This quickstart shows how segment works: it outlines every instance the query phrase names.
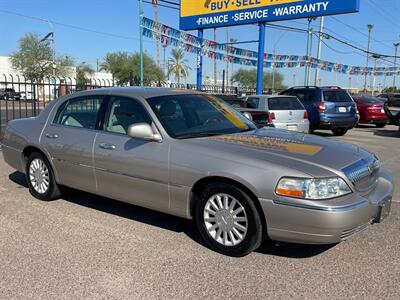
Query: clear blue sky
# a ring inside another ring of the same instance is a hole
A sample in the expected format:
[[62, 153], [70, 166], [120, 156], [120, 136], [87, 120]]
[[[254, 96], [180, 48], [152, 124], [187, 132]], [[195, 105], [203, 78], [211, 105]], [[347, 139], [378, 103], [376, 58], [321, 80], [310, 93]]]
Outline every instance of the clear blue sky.
[[[55, 24], [56, 41], [58, 54], [67, 55], [75, 58], [77, 62], [85, 61], [95, 66], [96, 60], [103, 58], [106, 53], [112, 51], [139, 51], [138, 6], [138, 0], [0, 0], [0, 26], [1, 30], [0, 55], [8, 55], [16, 50], [18, 39], [28, 32], [34, 32], [43, 36], [50, 31], [47, 23], [2, 12], [3, 10], [50, 20], [61, 23], [122, 36], [118, 37], [104, 35]], [[366, 24], [372, 22], [375, 26], [373, 33], [372, 50], [378, 53], [394, 55], [393, 43], [400, 40], [400, 17], [400, 0], [361, 0], [361, 13], [326, 18], [326, 27], [332, 34], [366, 48], [367, 44], [367, 33]], [[277, 53], [304, 55], [306, 50], [306, 34], [267, 29], [267, 52], [272, 52], [276, 42], [280, 40], [276, 47]], [[365, 66], [365, 57], [352, 49], [333, 41], [326, 41], [332, 50], [324, 46], [322, 52], [322, 59], [340, 63]], [[229, 36], [242, 41], [257, 39], [258, 35], [257, 27], [253, 25], [229, 28]], [[159, 7], [160, 21], [177, 28], [179, 23], [179, 11]], [[348, 75], [322, 72], [323, 84], [339, 84], [347, 87], [349, 83]], [[304, 69], [290, 69], [283, 71], [287, 85], [292, 85], [294, 81], [293, 73], [296, 75], [296, 84], [302, 84], [304, 73]], [[296, 27], [306, 28], [306, 20], [299, 20], [276, 23]], [[155, 43], [151, 40], [145, 38], [145, 50], [155, 58]], [[213, 76], [213, 61], [205, 59], [205, 75]], [[218, 29], [218, 41], [223, 43], [226, 39], [226, 29]], [[151, 5], [145, 4], [145, 16], [153, 19], [153, 9]], [[361, 86], [363, 81], [362, 77], [352, 77], [352, 86]], [[187, 57], [194, 70], [196, 58], [188, 53]], [[240, 47], [256, 50], [256, 44], [247, 44]], [[188, 81], [195, 83], [195, 71], [193, 71]], [[212, 30], [206, 30], [206, 38], [212, 39]], [[377, 79], [377, 84], [383, 84], [383, 77]], [[383, 62], [379, 65], [385, 66], [389, 64]], [[319, 22], [312, 23], [317, 28]], [[316, 46], [312, 55], [316, 56]], [[220, 71], [223, 63], [219, 63]], [[169, 56], [170, 47], [166, 52]], [[387, 82], [392, 82], [388, 77]], [[241, 67], [236, 64], [235, 68]]]

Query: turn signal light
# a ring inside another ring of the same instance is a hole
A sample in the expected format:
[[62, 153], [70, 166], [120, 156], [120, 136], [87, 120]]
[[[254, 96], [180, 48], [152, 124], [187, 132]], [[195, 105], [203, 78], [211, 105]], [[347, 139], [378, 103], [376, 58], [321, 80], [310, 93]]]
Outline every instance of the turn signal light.
[[289, 197], [302, 198], [304, 197], [304, 192], [302, 191], [296, 190], [292, 190], [280, 188], [279, 187], [276, 191], [277, 194], [280, 195]]

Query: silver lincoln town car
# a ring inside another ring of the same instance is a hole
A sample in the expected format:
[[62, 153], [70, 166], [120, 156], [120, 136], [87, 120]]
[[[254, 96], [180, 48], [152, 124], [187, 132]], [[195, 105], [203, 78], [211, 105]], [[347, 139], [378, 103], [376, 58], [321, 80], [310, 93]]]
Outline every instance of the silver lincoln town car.
[[12, 121], [8, 124], [3, 141], [3, 153], [5, 161], [14, 168], [25, 173], [32, 195], [41, 200], [52, 200], [60, 197], [60, 186], [66, 186], [156, 210], [188, 219], [194, 219], [201, 236], [212, 249], [231, 256], [243, 256], [258, 248], [264, 239], [309, 244], [333, 244], [347, 239], [373, 223], [380, 222], [389, 215], [393, 191], [392, 176], [380, 166], [380, 162], [374, 154], [356, 146], [320, 137], [270, 128], [257, 129], [254, 124], [224, 102], [205, 94], [190, 91], [152, 88], [112, 88], [82, 92], [59, 98], [48, 105], [38, 117]]

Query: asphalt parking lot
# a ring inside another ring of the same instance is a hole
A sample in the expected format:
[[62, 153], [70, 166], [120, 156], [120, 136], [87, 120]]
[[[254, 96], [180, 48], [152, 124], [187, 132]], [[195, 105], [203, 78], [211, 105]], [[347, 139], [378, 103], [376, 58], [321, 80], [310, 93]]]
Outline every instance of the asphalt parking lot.
[[[202, 245], [192, 222], [111, 200], [71, 190], [62, 200], [46, 203], [36, 200], [28, 193], [24, 177], [7, 166], [0, 156], [0, 299], [195, 299], [199, 298], [284, 299], [292, 298], [321, 299], [400, 299], [400, 190], [396, 189], [391, 216], [382, 224], [372, 226], [347, 242], [332, 246], [308, 246], [267, 243], [258, 251], [243, 258], [231, 258], [212, 252]], [[400, 135], [396, 127], [392, 126], [382, 129], [366, 126], [353, 130], [340, 140], [363, 146], [376, 153], [384, 165], [395, 177], [396, 185], [400, 185]], [[329, 133], [322, 132], [318, 134], [333, 138]]]

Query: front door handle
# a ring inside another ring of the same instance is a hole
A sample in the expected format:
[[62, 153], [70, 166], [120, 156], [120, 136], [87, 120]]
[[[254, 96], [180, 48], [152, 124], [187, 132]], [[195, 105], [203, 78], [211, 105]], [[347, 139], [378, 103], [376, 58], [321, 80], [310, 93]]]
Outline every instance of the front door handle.
[[45, 136], [47, 137], [45, 138], [53, 139], [57, 139], [59, 136], [56, 134], [51, 134], [47, 133]]
[[101, 148], [107, 150], [115, 150], [116, 148], [116, 146], [112, 144], [104, 143], [102, 143], [98, 146]]

